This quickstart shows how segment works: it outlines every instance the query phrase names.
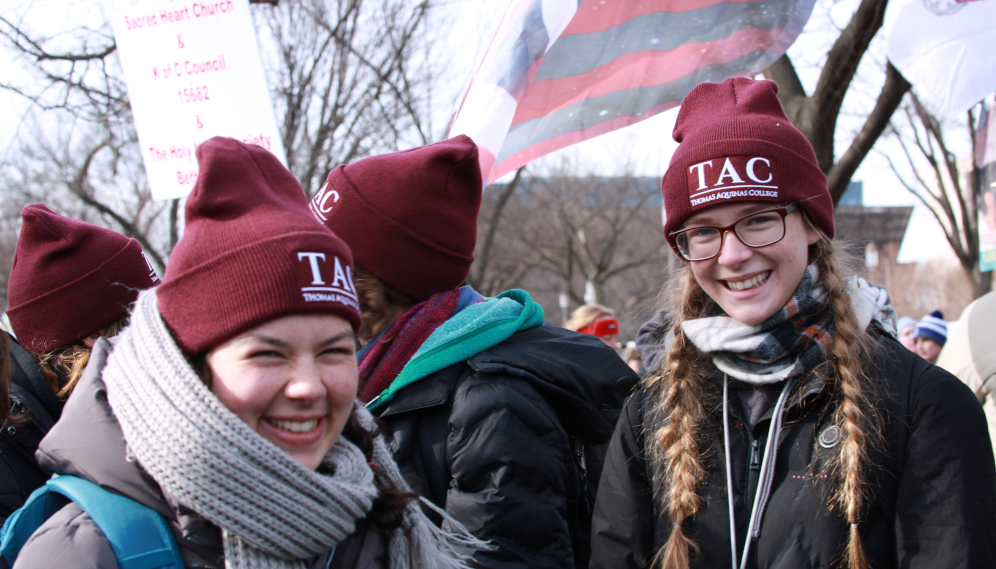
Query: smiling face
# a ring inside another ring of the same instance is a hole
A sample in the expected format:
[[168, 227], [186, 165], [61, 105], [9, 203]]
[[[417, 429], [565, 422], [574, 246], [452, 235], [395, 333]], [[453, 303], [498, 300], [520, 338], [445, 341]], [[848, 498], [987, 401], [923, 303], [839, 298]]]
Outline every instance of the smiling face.
[[[785, 305], [800, 283], [808, 263], [808, 247], [820, 240], [820, 233], [804, 222], [801, 212], [797, 211], [785, 216], [785, 236], [779, 242], [759, 248], [746, 247], [732, 231], [727, 234], [720, 254], [712, 259], [689, 262], [694, 277], [703, 290], [732, 318], [747, 325], [757, 325], [769, 318]], [[741, 202], [714, 206], [702, 211], [691, 217], [682, 225], [682, 229], [700, 226], [725, 227], [748, 215], [776, 207], [771, 204], [751, 202]]]
[[259, 434], [289, 454], [309, 469], [315, 470], [338, 438], [351, 412], [356, 395], [358, 374], [355, 350], [355, 336], [348, 321], [337, 316], [321, 314], [283, 316], [248, 330], [216, 347], [208, 353], [206, 360], [211, 372], [211, 390], [225, 406]]

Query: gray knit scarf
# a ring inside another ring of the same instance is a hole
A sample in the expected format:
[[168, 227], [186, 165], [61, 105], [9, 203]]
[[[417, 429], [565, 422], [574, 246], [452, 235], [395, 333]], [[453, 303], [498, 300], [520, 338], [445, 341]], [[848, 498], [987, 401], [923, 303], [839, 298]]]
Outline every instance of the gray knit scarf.
[[[819, 279], [819, 271], [815, 265], [809, 265], [799, 286], [786, 305], [763, 323], [753, 326], [741, 323], [726, 315], [716, 303], [708, 305], [703, 317], [682, 322], [682, 330], [693, 344], [702, 352], [709, 353], [717, 369], [744, 382], [755, 384], [772, 384], [805, 373], [826, 359], [835, 331], [832, 313], [827, 305], [827, 293]], [[874, 320], [887, 333], [896, 336], [896, 314], [885, 289], [855, 276], [845, 280], [851, 308], [861, 329], [866, 329]]]
[[[356, 522], [366, 516], [377, 496], [373, 471], [359, 448], [341, 436], [322, 462], [328, 475], [308, 469], [254, 431], [227, 408], [202, 383], [177, 346], [160, 315], [154, 290], [141, 293], [131, 316], [131, 325], [122, 333], [103, 373], [108, 399], [132, 455], [169, 496], [222, 529], [226, 568], [305, 568], [307, 561], [322, 554], [355, 532]], [[391, 569], [465, 567], [470, 552], [486, 546], [450, 519], [451, 534], [430, 523], [414, 500], [409, 506], [403, 527], [387, 537]], [[407, 492], [408, 488], [381, 437], [375, 438], [376, 477]], [[354, 409], [364, 429], [375, 432], [374, 418], [360, 404]]]

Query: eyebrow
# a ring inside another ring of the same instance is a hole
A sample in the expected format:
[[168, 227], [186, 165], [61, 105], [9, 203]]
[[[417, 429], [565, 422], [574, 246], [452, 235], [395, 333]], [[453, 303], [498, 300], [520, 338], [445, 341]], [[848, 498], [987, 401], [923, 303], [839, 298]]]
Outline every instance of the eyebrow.
[[[318, 346], [321, 347], [333, 344], [348, 338], [351, 339], [355, 338], [354, 333], [350, 330], [333, 335], [318, 344]], [[288, 348], [290, 345], [282, 340], [264, 335], [254, 335], [253, 338], [264, 343], [280, 348]]]
[[349, 339], [355, 341], [355, 335], [350, 329], [349, 331], [345, 331], [330, 337], [325, 340], [318, 345], [321, 346], [325, 346], [337, 343], [345, 339]]
[[[758, 212], [781, 207], [775, 204], [757, 204], [755, 205], [748, 205], [742, 206], [733, 211], [738, 218]], [[707, 213], [703, 213], [692, 217], [687, 220], [684, 225], [695, 224], [713, 224], [717, 223], [714, 218]]]

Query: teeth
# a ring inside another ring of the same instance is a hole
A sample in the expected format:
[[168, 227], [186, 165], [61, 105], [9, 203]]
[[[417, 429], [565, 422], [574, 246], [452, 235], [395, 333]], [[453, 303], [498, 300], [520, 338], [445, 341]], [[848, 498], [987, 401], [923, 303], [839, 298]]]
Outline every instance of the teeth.
[[317, 419], [302, 422], [296, 421], [283, 421], [266, 419], [270, 424], [279, 429], [294, 432], [308, 432], [313, 430], [318, 426], [319, 420]]
[[768, 271], [766, 272], [746, 280], [740, 281], [726, 281], [728, 288], [735, 291], [747, 290], [759, 286], [765, 282], [772, 272]]

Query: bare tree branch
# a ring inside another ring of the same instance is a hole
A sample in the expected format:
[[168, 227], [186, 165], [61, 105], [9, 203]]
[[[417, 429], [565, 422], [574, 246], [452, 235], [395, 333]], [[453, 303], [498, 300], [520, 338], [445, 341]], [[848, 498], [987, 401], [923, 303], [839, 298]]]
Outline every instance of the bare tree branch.
[[889, 62], [886, 67], [886, 79], [875, 105], [858, 134], [854, 138], [842, 157], [827, 172], [827, 181], [834, 203], [838, 201], [846, 189], [848, 183], [867, 154], [884, 131], [890, 119], [902, 100], [903, 95], [910, 89], [910, 85]]
[[[943, 229], [947, 241], [973, 286], [973, 294], [977, 298], [988, 291], [992, 283], [991, 275], [980, 273], [979, 268], [978, 229], [978, 205], [975, 198], [974, 161], [968, 166], [969, 182], [963, 184], [963, 177], [966, 173], [948, 146], [944, 129], [940, 121], [927, 110], [911, 92], [901, 114], [906, 119], [907, 129], [901, 130], [893, 126], [891, 130], [900, 146], [917, 184], [910, 183], [901, 173], [891, 158], [886, 155], [890, 166], [899, 181], [927, 208]], [[924, 163], [932, 175], [933, 183], [928, 183], [920, 172]], [[969, 113], [968, 135], [974, 139], [973, 115]], [[911, 146], [918, 150], [918, 160], [910, 150]]]
[[487, 230], [476, 257], [470, 281], [475, 288], [479, 289], [483, 278], [487, 273], [491, 258], [491, 253], [494, 246], [494, 242], [500, 226], [501, 216], [521, 180], [525, 167], [520, 167], [516, 172], [511, 182], [501, 189], [495, 204], [487, 218], [486, 226]]

